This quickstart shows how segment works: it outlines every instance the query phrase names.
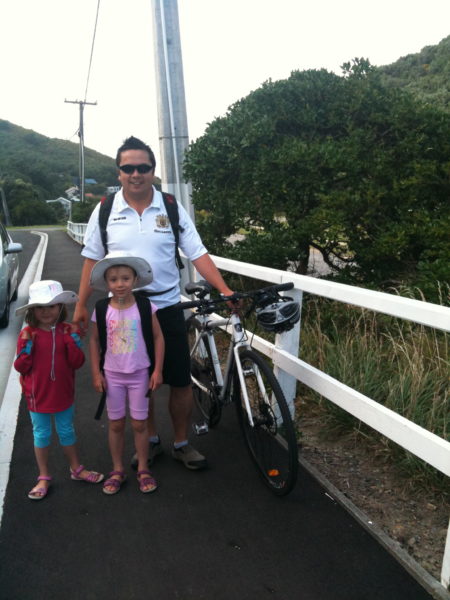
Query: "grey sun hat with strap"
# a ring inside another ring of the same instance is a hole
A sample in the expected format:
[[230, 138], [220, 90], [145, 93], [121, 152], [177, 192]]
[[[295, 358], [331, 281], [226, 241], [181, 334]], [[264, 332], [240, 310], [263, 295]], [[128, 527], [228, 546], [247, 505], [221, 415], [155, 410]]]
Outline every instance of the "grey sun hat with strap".
[[95, 289], [105, 291], [109, 291], [105, 279], [105, 273], [109, 268], [117, 266], [126, 266], [130, 267], [136, 272], [138, 280], [137, 287], [143, 287], [149, 284], [153, 281], [153, 276], [151, 267], [147, 261], [140, 257], [133, 256], [130, 252], [120, 251], [114, 251], [109, 253], [102, 259], [95, 264], [92, 270], [90, 278], [90, 286]]

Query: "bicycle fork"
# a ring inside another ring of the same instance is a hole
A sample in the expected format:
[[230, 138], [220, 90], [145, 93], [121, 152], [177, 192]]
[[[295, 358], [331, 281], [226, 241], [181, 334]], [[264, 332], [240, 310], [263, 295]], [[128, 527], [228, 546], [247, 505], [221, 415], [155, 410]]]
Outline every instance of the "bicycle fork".
[[232, 334], [234, 343], [233, 346], [234, 362], [238, 375], [246, 413], [249, 424], [252, 429], [255, 425], [245, 379], [247, 374], [255, 374], [259, 391], [265, 402], [269, 401], [262, 377], [256, 365], [254, 363], [251, 373], [244, 369], [241, 362], [240, 353], [240, 348], [250, 348], [250, 345], [245, 337], [245, 332], [243, 329], [241, 321], [238, 315], [232, 313], [231, 320], [233, 329]]

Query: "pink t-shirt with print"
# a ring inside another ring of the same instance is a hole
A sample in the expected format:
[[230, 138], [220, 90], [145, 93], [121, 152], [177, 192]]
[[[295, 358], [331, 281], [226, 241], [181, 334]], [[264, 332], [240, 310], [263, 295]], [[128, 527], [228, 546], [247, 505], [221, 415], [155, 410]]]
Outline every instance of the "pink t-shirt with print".
[[[138, 370], [149, 367], [150, 363], [145, 344], [140, 323], [140, 315], [136, 302], [131, 307], [119, 310], [108, 305], [106, 316], [107, 346], [107, 350], [105, 356], [104, 369], [111, 371], [125, 373], [132, 373]], [[149, 302], [149, 309], [151, 305], [152, 313], [156, 312], [157, 308], [153, 303]], [[94, 309], [91, 321], [96, 322], [96, 314]]]

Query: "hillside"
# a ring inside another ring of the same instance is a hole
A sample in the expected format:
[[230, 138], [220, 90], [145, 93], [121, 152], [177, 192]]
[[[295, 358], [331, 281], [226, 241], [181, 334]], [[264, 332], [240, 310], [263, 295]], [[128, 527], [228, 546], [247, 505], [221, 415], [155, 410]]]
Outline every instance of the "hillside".
[[[0, 119], [0, 179], [15, 179], [19, 178], [32, 185], [41, 199], [48, 199], [63, 195], [65, 190], [72, 186], [78, 177], [79, 167], [79, 147], [78, 143], [48, 137]], [[435, 106], [450, 111], [450, 35], [434, 46], [426, 46], [420, 52], [402, 57], [392, 64], [378, 68], [386, 85], [406, 89], [423, 100]], [[117, 180], [115, 164], [113, 159], [90, 149], [85, 148], [85, 178], [97, 180], [98, 186], [87, 186], [86, 192], [103, 193], [104, 188], [109, 185], [115, 185]]]
[[431, 104], [444, 109], [450, 112], [450, 35], [436, 45], [424, 47], [420, 52], [402, 57], [390, 65], [379, 67], [383, 80], [387, 85], [406, 89], [419, 98]]
[[[79, 144], [59, 139], [50, 138], [0, 119], [0, 176], [4, 179], [14, 179], [19, 178], [32, 184], [43, 199], [48, 199], [63, 195], [65, 190], [72, 186], [78, 177], [79, 169]], [[115, 185], [117, 176], [115, 164], [113, 159], [97, 152], [86, 148], [85, 153], [85, 179], [96, 179], [99, 188], [103, 189], [108, 185]]]

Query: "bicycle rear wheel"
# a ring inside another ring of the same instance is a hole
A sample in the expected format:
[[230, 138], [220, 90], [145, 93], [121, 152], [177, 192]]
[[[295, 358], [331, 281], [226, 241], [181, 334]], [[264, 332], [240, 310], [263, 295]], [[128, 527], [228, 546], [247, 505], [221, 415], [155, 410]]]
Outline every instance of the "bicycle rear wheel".
[[234, 372], [234, 395], [239, 420], [250, 455], [265, 483], [277, 495], [286, 495], [292, 490], [296, 482], [298, 467], [298, 453], [295, 433], [289, 409], [280, 386], [271, 369], [264, 359], [252, 350], [243, 350], [240, 354], [240, 359], [244, 375], [246, 388], [249, 399], [252, 421], [251, 426], [245, 404], [240, 380], [236, 366]]
[[[191, 377], [193, 385], [193, 392], [195, 401], [202, 415], [205, 419], [210, 427], [217, 425], [221, 417], [221, 406], [217, 394], [218, 386], [211, 356], [211, 351], [208, 334], [202, 330], [201, 324], [195, 316], [190, 316], [186, 322], [188, 339], [191, 356]], [[201, 339], [193, 352], [195, 344], [199, 335]]]

